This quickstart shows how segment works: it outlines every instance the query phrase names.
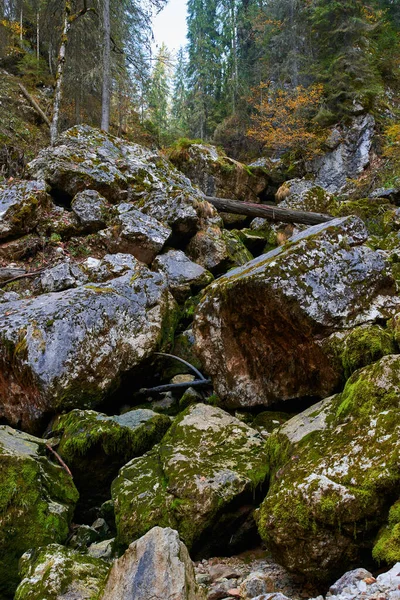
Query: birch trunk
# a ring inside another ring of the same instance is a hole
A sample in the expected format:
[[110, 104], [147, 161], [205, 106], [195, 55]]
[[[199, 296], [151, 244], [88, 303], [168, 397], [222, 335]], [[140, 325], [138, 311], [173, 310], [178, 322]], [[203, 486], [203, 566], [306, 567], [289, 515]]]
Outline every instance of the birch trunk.
[[102, 108], [101, 129], [107, 132], [109, 131], [110, 105], [111, 72], [110, 61], [111, 47], [110, 38], [111, 34], [110, 17], [110, 4], [109, 0], [103, 0], [103, 26], [104, 34], [103, 73], [102, 102]]
[[58, 130], [60, 109], [62, 96], [62, 86], [64, 73], [66, 50], [68, 42], [68, 35], [71, 25], [70, 17], [71, 15], [71, 8], [70, 3], [68, 0], [65, 4], [63, 29], [60, 48], [58, 56], [56, 79], [55, 97], [54, 99], [53, 116], [50, 131], [50, 137], [51, 145], [54, 145], [58, 136]]

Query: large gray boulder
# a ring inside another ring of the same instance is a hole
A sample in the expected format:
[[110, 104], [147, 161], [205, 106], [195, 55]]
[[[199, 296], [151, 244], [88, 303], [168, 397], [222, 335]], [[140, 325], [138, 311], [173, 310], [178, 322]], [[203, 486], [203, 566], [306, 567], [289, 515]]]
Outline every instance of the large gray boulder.
[[[399, 496], [400, 478], [398, 459], [400, 447], [399, 373], [400, 355], [391, 355], [354, 373], [347, 382], [343, 392], [309, 409], [305, 414], [294, 417], [271, 435], [266, 444], [271, 473], [271, 486], [258, 514], [259, 532], [277, 560], [289, 569], [316, 579], [331, 580], [351, 564], [359, 564], [361, 555], [371, 552], [379, 529], [387, 521], [390, 504]], [[379, 558], [387, 559], [383, 552]]]
[[[325, 397], [331, 395], [341, 380], [344, 370], [321, 341], [333, 332], [349, 329], [355, 325], [393, 315], [400, 299], [388, 294], [393, 283], [384, 256], [362, 244], [367, 238], [367, 230], [358, 217], [347, 217], [312, 227], [291, 238], [287, 244], [229, 272], [210, 285], [195, 315], [193, 330], [196, 340], [196, 351], [206, 371], [212, 378], [217, 393], [229, 407], [267, 405], [279, 401], [305, 397]], [[379, 310], [378, 303], [392, 305]]]
[[196, 584], [194, 569], [188, 552], [184, 544], [180, 541], [178, 533], [170, 528], [154, 527], [145, 535], [130, 545], [123, 556], [115, 562], [110, 572], [101, 600], [165, 600], [201, 600], [202, 598]]
[[205, 210], [215, 215], [214, 209], [204, 201], [201, 192], [192, 186], [189, 180], [175, 169], [167, 160], [157, 153], [136, 144], [129, 144], [122, 140], [86, 125], [80, 125], [68, 130], [60, 136], [55, 146], [42, 150], [37, 158], [28, 165], [28, 171], [33, 178], [46, 181], [55, 192], [66, 202], [78, 193], [88, 189], [97, 191], [113, 204], [129, 201], [135, 202], [136, 208], [151, 216], [156, 215], [158, 220], [172, 228], [177, 236], [191, 237], [200, 227]]
[[1, 483], [0, 506], [0, 597], [9, 598], [13, 593], [18, 582], [18, 562], [22, 554], [31, 548], [36, 548], [53, 542], [65, 543], [69, 532], [69, 527], [78, 495], [72, 479], [60, 465], [51, 461], [46, 455], [45, 441], [4, 426], [0, 426], [0, 461]]
[[213, 275], [200, 265], [193, 262], [181, 251], [176, 250], [171, 250], [159, 256], [153, 261], [153, 267], [166, 275], [171, 292], [178, 302], [183, 302], [192, 293], [194, 294], [207, 285], [214, 279]]
[[47, 193], [47, 187], [44, 182], [28, 181], [21, 181], [16, 183], [5, 183], [0, 185], [0, 240], [26, 234], [32, 231], [38, 223], [45, 210], [49, 208], [52, 204], [50, 196]]
[[100, 559], [86, 556], [76, 551], [57, 544], [52, 544], [35, 550], [30, 550], [22, 556], [20, 564], [20, 575], [22, 580], [17, 589], [14, 600], [97, 600], [102, 593], [109, 570], [109, 564]]
[[96, 231], [106, 226], [109, 209], [109, 205], [104, 197], [95, 190], [86, 190], [77, 194], [72, 201], [71, 206], [72, 210], [78, 218], [82, 227], [89, 231]]
[[0, 371], [3, 375], [0, 390], [0, 417], [31, 432], [39, 430], [46, 416], [75, 408], [94, 408], [118, 385], [121, 375], [139, 364], [153, 352], [159, 349], [173, 330], [175, 303], [167, 288], [167, 282], [161, 274], [152, 272], [142, 265], [104, 284], [89, 284], [57, 293], [45, 294], [36, 298], [2, 303], [0, 311]]
[[263, 447], [263, 441], [257, 432], [220, 409], [198, 403], [190, 407], [178, 416], [159, 445], [142, 457], [134, 459], [122, 468], [112, 485], [112, 494], [114, 501], [119, 542], [126, 545], [148, 532], [153, 526], [174, 527], [186, 545], [196, 553], [234, 545], [240, 536], [240, 528], [252, 513], [259, 489], [265, 480], [268, 467]]

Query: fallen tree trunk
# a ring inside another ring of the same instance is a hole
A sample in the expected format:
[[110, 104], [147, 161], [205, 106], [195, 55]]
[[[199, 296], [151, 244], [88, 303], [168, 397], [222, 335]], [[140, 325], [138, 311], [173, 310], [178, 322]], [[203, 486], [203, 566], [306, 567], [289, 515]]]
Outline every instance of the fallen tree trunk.
[[25, 97], [29, 102], [36, 112], [49, 127], [51, 127], [51, 125], [50, 121], [38, 104], [22, 84], [18, 84], [21, 91]]
[[204, 198], [219, 211], [236, 214], [246, 215], [252, 217], [260, 217], [268, 220], [286, 223], [296, 223], [310, 225], [314, 225], [324, 223], [334, 219], [334, 217], [324, 214], [286, 209], [273, 206], [236, 201], [234, 200], [207, 196]]

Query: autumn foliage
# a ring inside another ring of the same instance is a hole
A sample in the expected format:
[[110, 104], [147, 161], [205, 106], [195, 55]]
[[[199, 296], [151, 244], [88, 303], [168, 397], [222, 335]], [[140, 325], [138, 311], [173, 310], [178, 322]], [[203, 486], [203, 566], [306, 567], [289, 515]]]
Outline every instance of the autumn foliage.
[[257, 90], [253, 90], [253, 95], [251, 101], [254, 110], [251, 127], [247, 131], [248, 136], [262, 144], [265, 149], [270, 151], [285, 150], [307, 149], [311, 151], [317, 144], [319, 140], [317, 128], [312, 127], [311, 119], [316, 113], [322, 102], [323, 92], [322, 85], [314, 85], [307, 88], [300, 86], [290, 89], [277, 89], [268, 84], [261, 84]]

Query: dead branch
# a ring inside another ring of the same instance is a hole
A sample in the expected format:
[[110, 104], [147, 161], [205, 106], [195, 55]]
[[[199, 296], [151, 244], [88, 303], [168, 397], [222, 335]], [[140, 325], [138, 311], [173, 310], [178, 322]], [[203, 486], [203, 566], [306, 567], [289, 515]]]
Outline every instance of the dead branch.
[[50, 121], [38, 104], [21, 83], [19, 83], [19, 87], [25, 98], [26, 98], [37, 113], [48, 126], [50, 127], [51, 125]]
[[69, 468], [57, 452], [48, 444], [46, 444], [46, 448], [54, 455], [62, 467], [67, 473], [71, 478], [73, 478], [72, 474]]

